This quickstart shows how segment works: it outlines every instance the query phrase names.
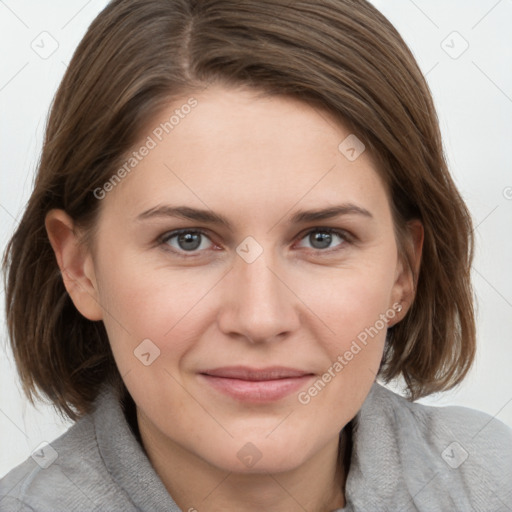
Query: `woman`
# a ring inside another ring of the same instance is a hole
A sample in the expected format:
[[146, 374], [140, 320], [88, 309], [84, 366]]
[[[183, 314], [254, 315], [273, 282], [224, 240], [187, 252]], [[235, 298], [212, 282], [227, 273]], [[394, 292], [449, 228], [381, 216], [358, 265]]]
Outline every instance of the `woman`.
[[[111, 2], [93, 23], [75, 53], [54, 101], [35, 187], [23, 218], [6, 251], [8, 323], [14, 354], [28, 397], [41, 393], [77, 424], [12, 471], [0, 483], [0, 505], [7, 510], [362, 511], [391, 510], [500, 510], [512, 496], [512, 434], [509, 427], [481, 412], [458, 407], [434, 408], [414, 403], [416, 399], [457, 386], [469, 371], [475, 354], [475, 330], [470, 278], [473, 246], [471, 217], [447, 170], [435, 112], [429, 90], [410, 51], [391, 24], [365, 0], [324, 2], [119, 0]], [[405, 378], [408, 398], [397, 396], [375, 380]]]

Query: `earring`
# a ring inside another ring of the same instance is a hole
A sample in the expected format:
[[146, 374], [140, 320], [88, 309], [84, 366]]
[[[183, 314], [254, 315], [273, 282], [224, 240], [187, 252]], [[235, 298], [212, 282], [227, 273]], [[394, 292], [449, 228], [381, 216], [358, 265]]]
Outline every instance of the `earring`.
[[403, 308], [401, 304], [399, 304], [397, 308], [397, 311], [400, 312], [401, 312]]

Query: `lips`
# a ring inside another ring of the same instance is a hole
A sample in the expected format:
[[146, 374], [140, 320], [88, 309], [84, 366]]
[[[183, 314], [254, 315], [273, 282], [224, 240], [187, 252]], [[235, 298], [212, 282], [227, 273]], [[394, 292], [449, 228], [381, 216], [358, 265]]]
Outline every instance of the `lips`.
[[307, 383], [315, 375], [309, 372], [293, 368], [275, 366], [259, 369], [238, 366], [236, 367], [224, 367], [200, 372], [199, 376], [201, 380], [215, 390], [239, 401], [257, 403], [269, 402], [279, 400], [296, 391]]
[[211, 376], [252, 381], [259, 381], [301, 377], [307, 375], [311, 375], [311, 373], [297, 369], [277, 366], [264, 368], [265, 369], [254, 369], [246, 367], [236, 366], [238, 367], [224, 367], [206, 371], [201, 373]]

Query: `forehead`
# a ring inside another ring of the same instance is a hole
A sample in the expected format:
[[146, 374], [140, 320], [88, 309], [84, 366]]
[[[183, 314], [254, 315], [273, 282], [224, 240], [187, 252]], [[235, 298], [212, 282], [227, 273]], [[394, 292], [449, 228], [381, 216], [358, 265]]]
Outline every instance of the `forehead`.
[[243, 207], [248, 213], [274, 209], [278, 205], [292, 205], [300, 201], [303, 208], [347, 201], [361, 201], [378, 206], [385, 196], [385, 190], [369, 152], [365, 150], [353, 160], [354, 152], [346, 154], [347, 145], [356, 145], [357, 155], [362, 149], [354, 135], [325, 111], [293, 98], [277, 96], [257, 97], [254, 91], [211, 87], [201, 93], [174, 101], [159, 113], [144, 131], [127, 159], [129, 171], [121, 182], [108, 196], [109, 202], [138, 212], [169, 201], [191, 204], [199, 208], [212, 207]]

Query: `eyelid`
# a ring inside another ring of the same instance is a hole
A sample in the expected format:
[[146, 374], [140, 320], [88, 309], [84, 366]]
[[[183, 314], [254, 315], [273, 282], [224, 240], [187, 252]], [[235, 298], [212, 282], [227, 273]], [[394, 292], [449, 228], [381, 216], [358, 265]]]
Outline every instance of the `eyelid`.
[[334, 234], [340, 237], [344, 241], [340, 245], [324, 249], [305, 248], [308, 252], [317, 254], [326, 255], [339, 252], [339, 251], [343, 250], [346, 244], [354, 244], [356, 237], [344, 229], [327, 226], [315, 226], [306, 229], [297, 236], [298, 242], [299, 243], [309, 234], [317, 232]]
[[180, 257], [188, 258], [192, 258], [197, 257], [202, 255], [202, 252], [195, 252], [179, 251], [175, 249], [170, 247], [167, 243], [169, 240], [184, 233], [197, 233], [202, 235], [209, 239], [214, 245], [215, 243], [211, 238], [210, 234], [205, 230], [201, 228], [182, 228], [168, 231], [158, 237], [157, 241], [157, 245], [162, 247], [166, 251], [170, 252]]
[[308, 234], [315, 232], [322, 232], [333, 233], [338, 235], [348, 241], [354, 241], [356, 237], [351, 233], [345, 229], [335, 227], [331, 226], [315, 226], [308, 228], [301, 232], [296, 238], [301, 239], [305, 237]]
[[[193, 252], [179, 251], [166, 244], [169, 240], [183, 233], [194, 233], [203, 235], [216, 245], [208, 231], [202, 228], [180, 228], [174, 230], [168, 231], [158, 237], [157, 242], [158, 246], [163, 246], [164, 250], [169, 251], [179, 256], [190, 258], [201, 256], [204, 251], [198, 252]], [[323, 232], [332, 233], [339, 236], [344, 241], [343, 245], [352, 243], [357, 239], [353, 234], [344, 229], [327, 226], [314, 226], [305, 229], [295, 237], [300, 242], [309, 234], [316, 232]], [[310, 248], [306, 248], [308, 251], [320, 254], [327, 254], [341, 250], [337, 248], [318, 249]]]

